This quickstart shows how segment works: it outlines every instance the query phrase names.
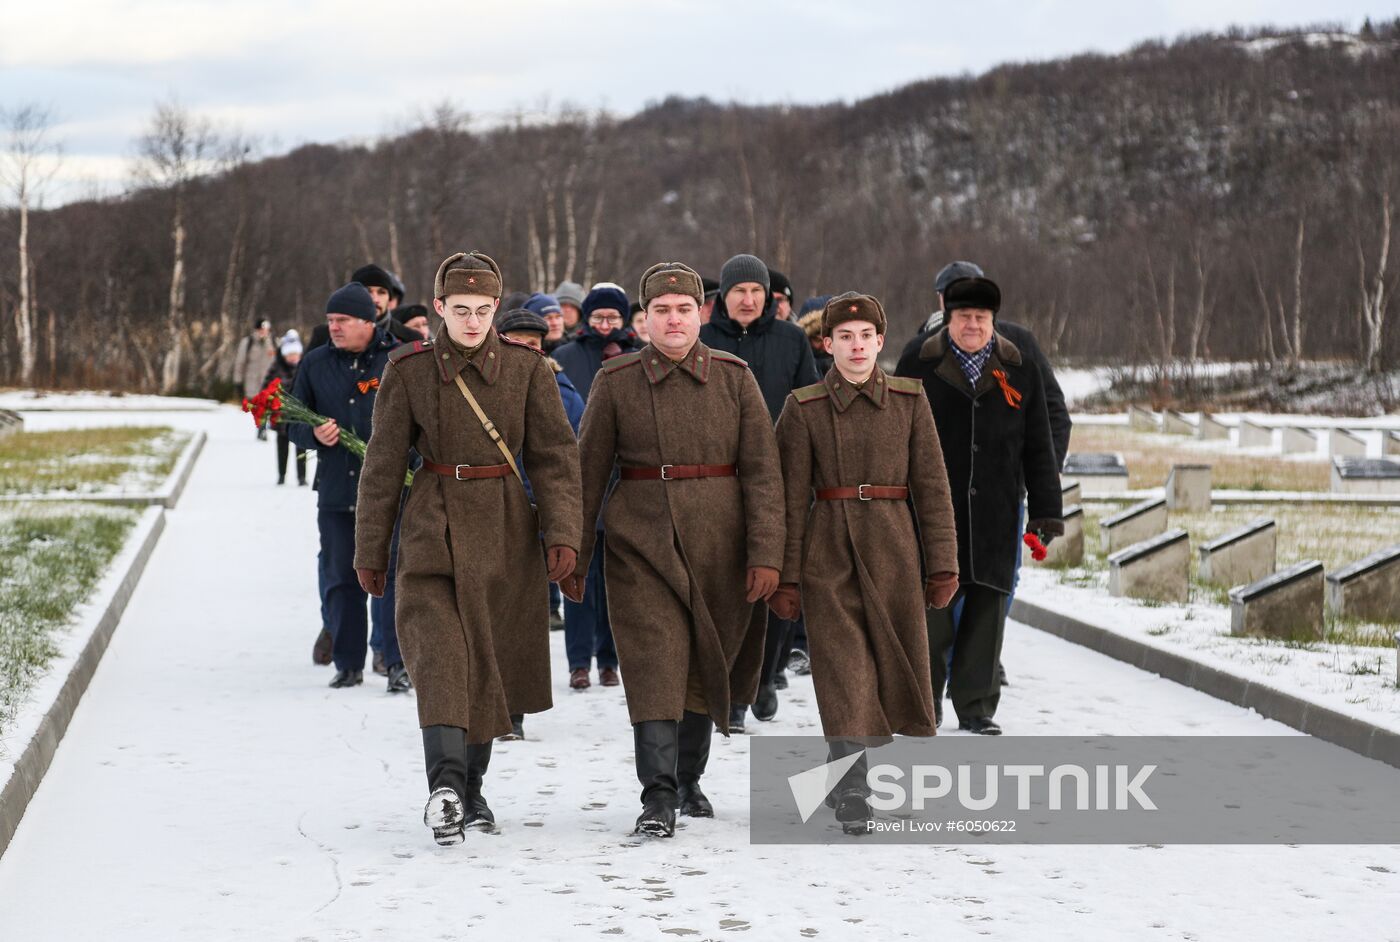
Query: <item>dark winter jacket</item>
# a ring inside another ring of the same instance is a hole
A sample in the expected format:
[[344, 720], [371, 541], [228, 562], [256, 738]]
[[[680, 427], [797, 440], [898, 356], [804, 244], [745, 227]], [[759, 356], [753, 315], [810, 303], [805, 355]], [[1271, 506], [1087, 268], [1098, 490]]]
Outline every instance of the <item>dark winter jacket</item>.
[[[585, 407], [585, 402], [567, 375], [557, 363], [551, 362], [550, 366], [554, 373], [567, 418], [576, 436], [578, 435], [581, 420]], [[523, 457], [517, 459], [522, 472], [524, 486], [532, 504], [534, 503], [534, 495]]]
[[266, 372], [262, 382], [263, 389], [274, 379], [280, 379], [282, 388], [290, 392], [294, 385], [295, 376], [299, 366], [288, 363], [279, 351], [275, 354], [273, 362]]
[[[1023, 492], [1028, 496], [1027, 529], [1039, 528], [1048, 535], [1063, 533], [1060, 481], [1040, 371], [1009, 338], [1000, 333], [975, 388], [971, 386], [951, 350], [946, 328], [928, 337], [912, 361], [905, 374], [922, 381], [931, 407], [948, 476], [957, 530], [960, 579], [963, 584], [976, 583], [1004, 593], [1010, 593], [1019, 549], [1017, 520]], [[1009, 390], [1002, 387], [996, 372], [1002, 372]]]
[[746, 328], [731, 319], [721, 296], [716, 302], [710, 321], [701, 327], [700, 340], [709, 347], [734, 354], [746, 362], [755, 376], [770, 414], [775, 422], [781, 413], [788, 394], [794, 389], [820, 382], [809, 340], [804, 330], [792, 322], [777, 319], [775, 306], [770, 303], [760, 317]]
[[[1062, 468], [1070, 443], [1072, 424], [1063, 393], [1055, 377], [1053, 370], [1029, 328], [997, 318], [995, 330], [1014, 344], [1028, 360], [1034, 363], [1039, 370], [1045, 392], [1045, 400], [1058, 468]], [[921, 331], [912, 338], [902, 351], [895, 371], [896, 375], [909, 376], [917, 375], [917, 363], [919, 352], [925, 341], [942, 329], [944, 321], [943, 312], [939, 311], [932, 316]]]
[[[310, 409], [336, 421], [341, 428], [352, 430], [366, 442], [370, 439], [376, 391], [390, 352], [399, 343], [380, 330], [376, 330], [366, 350], [359, 353], [347, 353], [328, 343], [305, 354], [297, 371], [292, 393]], [[298, 424], [289, 426], [289, 436], [297, 447], [318, 452], [316, 482], [319, 509], [331, 511], [353, 511], [356, 506], [361, 459], [339, 444], [328, 448], [318, 443], [310, 426]]]
[[618, 355], [632, 352], [640, 348], [641, 344], [629, 328], [619, 328], [606, 335], [601, 335], [585, 322], [582, 322], [572, 340], [556, 348], [551, 355], [561, 365], [576, 389], [586, 402], [595, 376], [602, 367], [604, 360], [604, 348], [610, 343], [618, 343]]

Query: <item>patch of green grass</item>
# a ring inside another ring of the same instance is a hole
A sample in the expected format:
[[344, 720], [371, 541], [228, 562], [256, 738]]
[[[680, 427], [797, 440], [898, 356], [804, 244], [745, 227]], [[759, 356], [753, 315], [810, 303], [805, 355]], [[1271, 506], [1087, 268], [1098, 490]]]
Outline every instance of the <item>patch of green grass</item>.
[[43, 509], [0, 512], [0, 730], [5, 730], [34, 683], [58, 651], [58, 637], [78, 606], [87, 598], [121, 548], [139, 513], [121, 508], [54, 505]]
[[0, 494], [38, 494], [54, 492], [84, 493], [117, 486], [155, 488], [170, 474], [181, 450], [189, 439], [188, 433], [178, 433], [167, 427], [113, 427], [39, 432], [18, 432], [0, 439]]

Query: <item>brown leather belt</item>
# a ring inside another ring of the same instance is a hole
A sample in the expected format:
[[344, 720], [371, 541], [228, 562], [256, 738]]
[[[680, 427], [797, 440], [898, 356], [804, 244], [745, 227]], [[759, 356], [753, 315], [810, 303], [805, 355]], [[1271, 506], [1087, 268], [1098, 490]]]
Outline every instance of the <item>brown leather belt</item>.
[[458, 480], [473, 480], [510, 477], [513, 472], [509, 464], [483, 466], [461, 465], [443, 465], [424, 459], [422, 466], [425, 469], [440, 475]]
[[909, 496], [909, 488], [904, 486], [884, 486], [865, 484], [853, 487], [820, 488], [816, 490], [816, 498], [821, 501], [842, 500], [857, 500], [866, 501], [879, 499], [904, 500]]
[[624, 467], [620, 469], [621, 480], [659, 480], [664, 481], [719, 477], [735, 477], [738, 473], [737, 465], [667, 465], [656, 467]]

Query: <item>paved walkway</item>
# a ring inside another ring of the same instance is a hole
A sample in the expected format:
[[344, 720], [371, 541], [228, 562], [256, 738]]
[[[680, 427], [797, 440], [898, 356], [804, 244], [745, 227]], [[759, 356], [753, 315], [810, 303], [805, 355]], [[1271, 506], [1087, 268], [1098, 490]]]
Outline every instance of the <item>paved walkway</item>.
[[[634, 845], [628, 834], [637, 809], [629, 730], [621, 690], [567, 691], [561, 635], [555, 634], [555, 709], [526, 720], [530, 741], [498, 745], [486, 788], [502, 828], [453, 848], [436, 848], [420, 821], [425, 789], [413, 703], [386, 695], [381, 678], [351, 691], [328, 691], [329, 668], [312, 667], [308, 653], [318, 622], [314, 583], [314, 497], [308, 489], [275, 488], [272, 444], [255, 442], [245, 416], [226, 412], [158, 418], [211, 433], [207, 448], [50, 771], [0, 866], [0, 937], [6, 940], [149, 939], [712, 938], [747, 930], [751, 939], [803, 938], [1188, 939], [1399, 938], [1393, 903], [1400, 891], [1400, 850], [1393, 847], [753, 847], [747, 839], [747, 737], [716, 742], [707, 787], [721, 817], [687, 824], [674, 841]], [[1013, 677], [998, 718], [1016, 734], [1292, 734], [1285, 727], [1022, 626], [1011, 626], [1004, 658]], [[763, 734], [816, 732], [816, 713], [809, 680], [799, 677]], [[111, 423], [112, 416], [52, 415], [47, 423]]]

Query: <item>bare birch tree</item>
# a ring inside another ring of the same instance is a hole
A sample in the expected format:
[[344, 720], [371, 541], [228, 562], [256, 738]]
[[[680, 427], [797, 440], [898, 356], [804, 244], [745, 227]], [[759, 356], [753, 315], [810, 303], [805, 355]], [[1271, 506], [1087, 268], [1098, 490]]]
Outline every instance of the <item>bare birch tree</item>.
[[18, 210], [18, 302], [15, 312], [15, 327], [20, 359], [20, 383], [26, 386], [33, 384], [38, 348], [35, 336], [35, 311], [29, 233], [30, 210], [40, 202], [44, 189], [58, 169], [61, 149], [50, 137], [54, 117], [49, 109], [36, 104], [26, 104], [0, 114], [7, 137], [5, 153], [0, 154], [0, 181], [11, 193]]

